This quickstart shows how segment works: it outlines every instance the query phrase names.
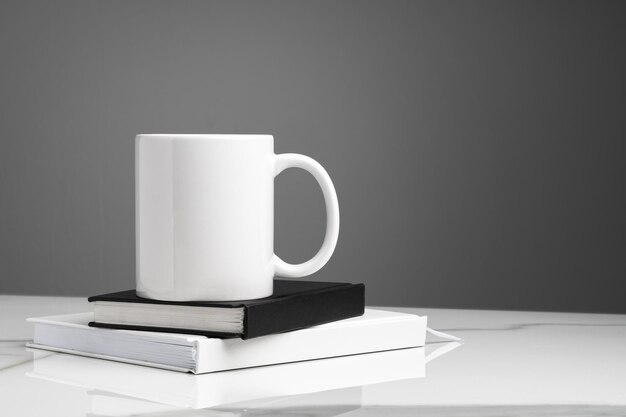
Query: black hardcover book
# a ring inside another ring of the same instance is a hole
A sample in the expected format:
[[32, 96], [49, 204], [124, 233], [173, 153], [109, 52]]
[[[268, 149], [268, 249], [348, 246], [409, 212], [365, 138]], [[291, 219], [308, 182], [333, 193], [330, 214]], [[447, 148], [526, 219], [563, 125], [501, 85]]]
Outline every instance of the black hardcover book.
[[274, 284], [274, 292], [272, 296], [260, 299], [223, 302], [178, 302], [154, 300], [138, 297], [135, 290], [131, 290], [89, 297], [90, 302], [94, 303], [94, 321], [89, 326], [135, 330], [198, 334], [213, 337], [239, 337], [246, 339], [305, 328], [316, 325], [362, 315], [364, 311], [364, 284], [357, 284], [275, 279]]

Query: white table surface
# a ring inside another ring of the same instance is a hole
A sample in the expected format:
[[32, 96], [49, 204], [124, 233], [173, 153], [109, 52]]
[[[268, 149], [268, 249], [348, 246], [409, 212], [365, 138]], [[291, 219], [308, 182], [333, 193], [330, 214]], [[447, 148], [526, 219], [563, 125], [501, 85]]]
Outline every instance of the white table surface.
[[116, 416], [139, 415], [168, 416], [242, 416], [246, 415], [367, 416], [373, 415], [534, 416], [544, 415], [585, 416], [626, 416], [626, 315], [616, 315], [432, 309], [395, 309], [428, 316], [431, 327], [452, 333], [464, 339], [464, 344], [437, 342], [433, 336], [425, 348], [384, 354], [373, 354], [196, 376], [100, 360], [26, 349], [23, 344], [32, 338], [32, 327], [24, 321], [28, 317], [87, 311], [90, 307], [83, 298], [0, 296], [0, 416]]

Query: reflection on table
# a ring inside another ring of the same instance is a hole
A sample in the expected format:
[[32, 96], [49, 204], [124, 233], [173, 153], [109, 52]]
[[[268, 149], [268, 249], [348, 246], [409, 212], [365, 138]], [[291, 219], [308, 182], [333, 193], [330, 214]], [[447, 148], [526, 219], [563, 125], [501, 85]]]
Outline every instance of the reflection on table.
[[361, 386], [424, 377], [426, 361], [457, 347], [459, 343], [447, 343], [439, 346], [426, 357], [424, 348], [416, 348], [301, 362], [197, 375], [185, 374], [139, 366], [63, 354], [38, 355], [34, 361], [33, 370], [27, 376], [58, 384], [80, 387], [86, 390], [91, 414], [113, 416], [160, 413], [177, 410], [181, 408], [199, 409], [229, 404], [228, 408], [215, 409], [215, 415], [241, 415], [242, 411], [254, 408], [289, 409], [293, 411], [298, 408], [306, 409], [315, 406], [329, 415], [336, 415], [361, 407]]

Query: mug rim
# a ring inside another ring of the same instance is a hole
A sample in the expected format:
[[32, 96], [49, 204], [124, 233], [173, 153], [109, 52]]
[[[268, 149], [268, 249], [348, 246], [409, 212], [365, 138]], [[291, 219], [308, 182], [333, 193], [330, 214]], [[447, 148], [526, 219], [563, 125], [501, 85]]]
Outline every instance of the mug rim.
[[208, 140], [229, 140], [264, 139], [273, 139], [273, 135], [265, 134], [188, 134], [166, 133], [157, 133], [155, 134], [137, 134], [135, 138], [162, 139], [184, 139], [199, 140], [203, 139]]

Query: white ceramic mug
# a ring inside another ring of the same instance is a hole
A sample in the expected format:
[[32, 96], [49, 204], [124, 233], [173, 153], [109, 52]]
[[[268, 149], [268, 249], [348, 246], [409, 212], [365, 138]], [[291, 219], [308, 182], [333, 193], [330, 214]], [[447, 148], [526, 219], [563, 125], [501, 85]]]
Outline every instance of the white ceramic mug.
[[[140, 134], [136, 138], [136, 289], [139, 296], [154, 299], [176, 301], [214, 300], [219, 301], [252, 299], [270, 296], [273, 291], [273, 276], [301, 277], [314, 273], [326, 264], [335, 249], [339, 230], [339, 211], [337, 197], [332, 181], [322, 166], [311, 158], [296, 154], [274, 155], [272, 135], [221, 135]], [[296, 265], [286, 263], [273, 253], [274, 177], [287, 168], [301, 168], [311, 173], [320, 185], [325, 199], [327, 219], [325, 239], [318, 253], [309, 261]]]

